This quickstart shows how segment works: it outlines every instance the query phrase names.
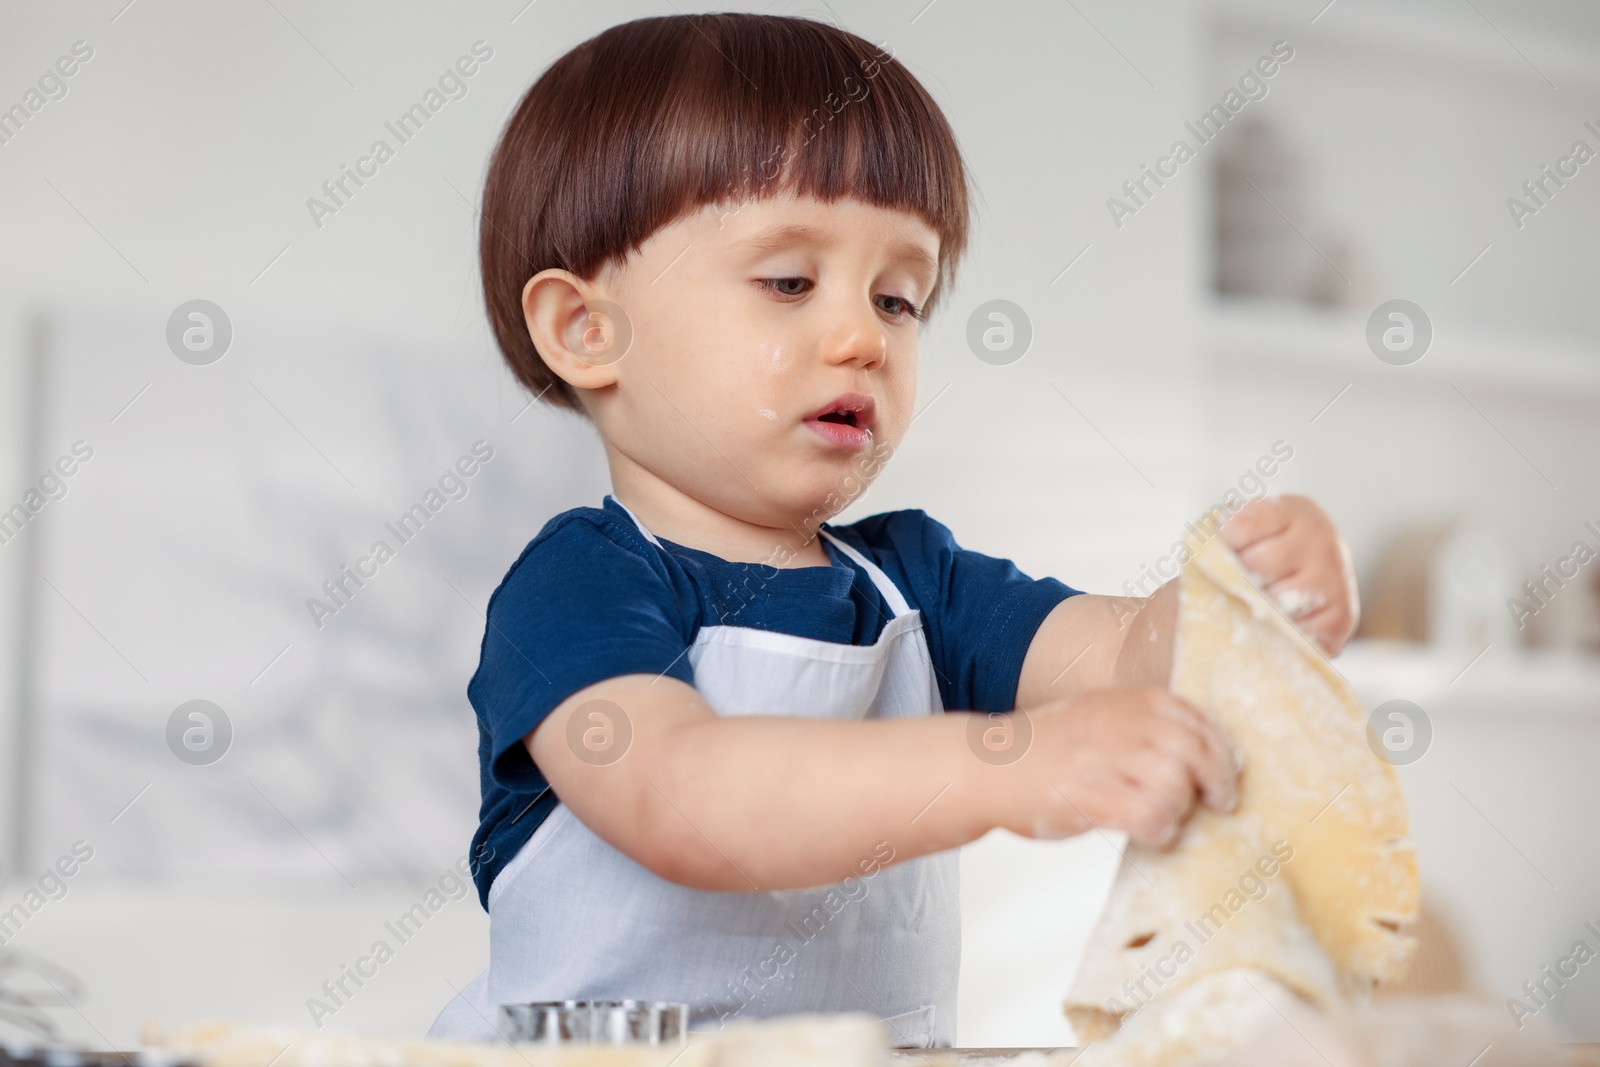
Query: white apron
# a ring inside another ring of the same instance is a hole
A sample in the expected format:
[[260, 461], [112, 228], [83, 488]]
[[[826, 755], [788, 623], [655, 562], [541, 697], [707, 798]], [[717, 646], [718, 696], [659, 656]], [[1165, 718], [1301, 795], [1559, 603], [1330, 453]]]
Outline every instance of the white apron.
[[[684, 887], [658, 877], [601, 840], [560, 803], [496, 877], [487, 896], [491, 925], [491, 966], [445, 1007], [429, 1030], [430, 1037], [495, 1041], [499, 1003], [539, 1000], [636, 998], [690, 1003], [692, 1029], [716, 1029], [730, 1021], [804, 1012], [866, 1011], [887, 1021], [896, 1046], [945, 1047], [953, 1045], [960, 942], [958, 853], [953, 850], [877, 868], [896, 843], [862, 856], [872, 873], [818, 888], [782, 891], [711, 892]], [[894, 614], [873, 646], [842, 644], [735, 626], [703, 626], [688, 653], [697, 689], [719, 716], [759, 714], [849, 720], [940, 715], [944, 713], [920, 617], [883, 572], [858, 552], [823, 530], [821, 535], [867, 572]], [[634, 518], [642, 533], [659, 548], [661, 543]]]

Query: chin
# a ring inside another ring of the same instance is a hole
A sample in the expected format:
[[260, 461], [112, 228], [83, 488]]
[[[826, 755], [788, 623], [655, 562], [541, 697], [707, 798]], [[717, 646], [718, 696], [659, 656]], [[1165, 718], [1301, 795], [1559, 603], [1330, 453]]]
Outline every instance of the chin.
[[813, 534], [821, 523], [827, 522], [862, 498], [873, 483], [889, 457], [889, 449], [845, 455], [786, 457], [786, 461], [745, 468], [762, 491], [752, 493], [748, 480], [735, 474], [732, 480], [704, 486], [707, 492], [700, 498], [745, 521], [779, 529], [803, 530]]
[[793, 498], [785, 501], [786, 509], [796, 515], [793, 524], [814, 531], [821, 523], [829, 521], [861, 498], [871, 485], [877, 473], [876, 468], [866, 473], [858, 464], [852, 463], [846, 470], [833, 471], [824, 476], [809, 480], [804, 491], [794, 494]]

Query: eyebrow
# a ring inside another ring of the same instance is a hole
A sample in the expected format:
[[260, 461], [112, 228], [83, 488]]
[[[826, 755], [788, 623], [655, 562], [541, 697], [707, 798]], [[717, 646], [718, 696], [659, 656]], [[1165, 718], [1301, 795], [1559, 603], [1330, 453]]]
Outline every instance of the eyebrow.
[[[803, 224], [787, 224], [770, 227], [737, 244], [738, 249], [760, 255], [771, 254], [801, 244], [825, 244], [830, 242], [832, 235], [815, 227]], [[907, 240], [892, 242], [889, 249], [893, 255], [909, 261], [922, 271], [930, 285], [937, 281], [939, 274], [939, 263], [924, 247]]]

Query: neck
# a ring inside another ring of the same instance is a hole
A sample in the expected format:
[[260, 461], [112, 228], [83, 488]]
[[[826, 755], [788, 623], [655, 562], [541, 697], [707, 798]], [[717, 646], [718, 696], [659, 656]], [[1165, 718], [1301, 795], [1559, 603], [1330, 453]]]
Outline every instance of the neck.
[[815, 566], [832, 565], [816, 533], [802, 525], [774, 527], [737, 518], [682, 491], [607, 444], [607, 453], [615, 498], [656, 537], [715, 555], [730, 562], [760, 563], [779, 568]]

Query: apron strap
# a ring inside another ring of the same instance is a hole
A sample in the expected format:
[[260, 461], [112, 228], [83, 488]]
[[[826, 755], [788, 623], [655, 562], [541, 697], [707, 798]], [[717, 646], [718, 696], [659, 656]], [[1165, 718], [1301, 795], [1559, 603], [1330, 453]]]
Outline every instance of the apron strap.
[[[883, 571], [862, 554], [826, 530], [819, 527], [818, 532], [865, 572], [883, 597], [894, 616], [907, 614], [911, 609], [903, 595]], [[661, 543], [630, 510], [611, 494], [607, 494], [632, 520], [643, 536], [652, 544], [665, 551]]]
[[631, 511], [611, 494], [607, 494], [607, 497], [617, 504], [635, 524], [643, 536], [652, 544], [665, 551], [661, 543], [642, 523]]
[[841, 540], [828, 531], [819, 527], [818, 532], [866, 572], [890, 608], [892, 614], [896, 616], [907, 614], [911, 609], [903, 595], [884, 572], [858, 551]]

